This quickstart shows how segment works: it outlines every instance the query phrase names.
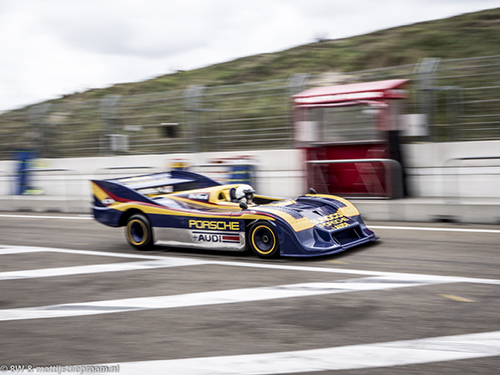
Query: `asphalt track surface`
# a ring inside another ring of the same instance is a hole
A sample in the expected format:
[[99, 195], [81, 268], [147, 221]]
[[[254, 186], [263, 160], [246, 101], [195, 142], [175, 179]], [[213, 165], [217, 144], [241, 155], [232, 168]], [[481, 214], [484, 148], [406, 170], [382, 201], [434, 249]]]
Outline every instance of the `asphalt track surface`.
[[382, 239], [375, 243], [334, 256], [303, 260], [293, 259], [260, 260], [255, 255], [160, 248], [149, 252], [137, 252], [126, 243], [123, 228], [112, 229], [95, 222], [86, 215], [0, 213], [0, 373], [80, 373], [84, 370], [95, 373], [96, 367], [81, 367], [85, 365], [100, 365], [101, 369], [123, 374], [455, 374], [499, 374], [500, 363], [500, 226], [367, 222]]

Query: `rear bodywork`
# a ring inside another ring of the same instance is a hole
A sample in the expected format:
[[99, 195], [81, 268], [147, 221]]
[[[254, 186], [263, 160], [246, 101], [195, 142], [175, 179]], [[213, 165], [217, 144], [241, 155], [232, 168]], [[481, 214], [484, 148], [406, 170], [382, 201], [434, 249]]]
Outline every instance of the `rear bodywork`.
[[94, 196], [93, 213], [96, 220], [111, 227], [127, 226], [127, 222], [133, 215], [140, 214], [146, 216], [153, 230], [154, 243], [171, 247], [180, 247], [221, 250], [244, 251], [248, 248], [248, 229], [256, 223], [265, 222], [272, 226], [277, 236], [279, 255], [301, 257], [316, 256], [333, 254], [364, 243], [376, 240], [375, 234], [367, 228], [356, 208], [345, 199], [329, 195], [307, 194], [296, 199], [276, 198], [255, 195], [254, 204], [243, 210], [231, 197], [231, 192], [239, 185], [222, 185], [215, 181], [204, 176], [191, 172], [174, 170], [168, 173], [163, 173], [118, 179], [91, 181]]

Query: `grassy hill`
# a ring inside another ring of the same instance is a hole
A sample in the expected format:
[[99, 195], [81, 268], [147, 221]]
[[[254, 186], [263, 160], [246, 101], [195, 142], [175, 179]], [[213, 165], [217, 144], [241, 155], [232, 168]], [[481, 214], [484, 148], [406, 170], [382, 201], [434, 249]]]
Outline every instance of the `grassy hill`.
[[344, 39], [325, 40], [273, 53], [251, 56], [194, 70], [164, 75], [147, 81], [114, 85], [108, 88], [91, 90], [73, 95], [65, 95], [64, 100], [82, 100], [99, 98], [109, 94], [129, 95], [183, 89], [192, 84], [211, 86], [236, 84], [289, 77], [292, 73], [303, 73], [316, 74], [333, 71], [340, 72], [347, 72], [415, 63], [422, 57], [437, 57], [443, 59], [448, 59], [500, 55], [500, 8], [466, 14], [450, 18], [402, 26]]
[[[291, 143], [289, 91], [285, 85], [294, 72], [318, 76], [322, 73], [350, 73], [345, 76], [360, 79], [363, 70], [396, 67], [401, 77], [407, 77], [419, 60], [426, 57], [440, 58], [454, 64], [450, 59], [475, 58], [485, 56], [500, 56], [500, 8], [448, 18], [393, 28], [345, 39], [324, 40], [273, 53], [251, 56], [194, 70], [165, 75], [141, 82], [119, 84], [103, 89], [92, 89], [48, 101], [52, 106], [32, 106], [0, 114], [0, 159], [7, 159], [17, 148], [37, 148], [43, 157], [95, 156], [107, 151], [109, 134], [130, 136], [130, 153], [166, 153], [191, 151], [194, 145], [203, 151], [226, 150], [244, 150], [256, 148], [287, 148]], [[459, 136], [463, 139], [500, 139], [498, 126], [500, 94], [496, 88], [500, 75], [498, 57], [481, 60], [479, 70], [470, 70], [468, 66], [454, 70], [453, 77], [441, 77], [436, 85], [446, 87], [460, 87], [460, 91], [433, 93], [432, 125], [435, 139], [446, 140]], [[186, 109], [186, 99], [181, 96], [189, 85], [207, 86], [201, 107]], [[171, 140], [159, 126], [163, 123], [177, 123], [179, 136]], [[105, 107], [100, 99], [109, 95], [122, 95], [118, 106]], [[250, 83], [234, 95], [242, 83]], [[457, 127], [459, 114], [462, 124]]]

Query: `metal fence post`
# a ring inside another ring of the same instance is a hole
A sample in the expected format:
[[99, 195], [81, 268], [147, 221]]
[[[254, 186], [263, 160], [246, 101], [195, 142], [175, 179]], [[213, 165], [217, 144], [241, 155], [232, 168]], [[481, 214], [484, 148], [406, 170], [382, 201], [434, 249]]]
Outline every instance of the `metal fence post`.
[[293, 137], [294, 132], [293, 115], [291, 108], [291, 97], [296, 94], [304, 90], [305, 85], [309, 77], [309, 74], [299, 73], [294, 73], [289, 79], [287, 83], [287, 90], [285, 90], [286, 95], [287, 95], [286, 99], [287, 111], [289, 130], [289, 141], [287, 146], [292, 149], [294, 142]]
[[190, 85], [184, 93], [185, 111], [185, 122], [188, 128], [188, 137], [189, 151], [194, 153], [196, 152], [200, 152], [202, 148], [201, 141], [201, 136], [202, 128], [201, 130], [200, 111], [204, 110], [200, 106], [200, 101], [199, 99], [205, 89], [205, 86]]
[[112, 155], [116, 153], [116, 150], [113, 150], [111, 146], [111, 136], [118, 133], [118, 125], [119, 119], [116, 108], [118, 103], [121, 98], [121, 95], [108, 95], [101, 99], [99, 104], [100, 106], [101, 118], [103, 122], [102, 136], [103, 140], [101, 142], [101, 153]]
[[416, 67], [414, 74], [416, 78], [417, 106], [418, 113], [424, 113], [427, 117], [427, 134], [425, 141], [432, 140], [433, 134], [432, 129], [432, 125], [434, 121], [435, 108], [434, 97], [434, 73], [440, 61], [440, 58], [424, 58], [419, 61]]
[[31, 148], [35, 149], [39, 153], [39, 157], [45, 157], [45, 158], [50, 156], [50, 138], [49, 124], [46, 120], [48, 112], [52, 104], [41, 104], [30, 108], [29, 112], [29, 116], [30, 122], [32, 129], [34, 129], [31, 135], [29, 143], [31, 144]]

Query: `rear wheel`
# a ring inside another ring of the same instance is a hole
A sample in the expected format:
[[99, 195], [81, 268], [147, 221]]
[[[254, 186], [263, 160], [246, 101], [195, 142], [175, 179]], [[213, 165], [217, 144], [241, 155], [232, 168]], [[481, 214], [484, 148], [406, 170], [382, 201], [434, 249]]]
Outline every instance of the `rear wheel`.
[[130, 217], [127, 221], [126, 232], [126, 236], [129, 243], [134, 247], [139, 250], [147, 250], [152, 248], [154, 244], [152, 230], [151, 225], [147, 217], [142, 214], [135, 214]]
[[249, 231], [249, 242], [251, 250], [258, 256], [262, 258], [271, 258], [277, 256], [279, 253], [279, 248], [278, 237], [276, 232], [272, 225], [267, 222], [263, 221], [259, 221], [252, 226]]

